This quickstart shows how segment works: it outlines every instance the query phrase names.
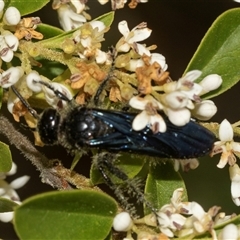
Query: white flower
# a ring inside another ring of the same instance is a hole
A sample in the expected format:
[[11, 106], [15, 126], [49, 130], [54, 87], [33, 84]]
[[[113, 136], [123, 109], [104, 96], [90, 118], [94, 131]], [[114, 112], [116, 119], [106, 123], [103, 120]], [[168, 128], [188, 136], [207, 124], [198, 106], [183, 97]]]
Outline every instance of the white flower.
[[[27, 183], [30, 178], [30, 177], [25, 175], [14, 180], [9, 184], [8, 182], [2, 179], [0, 179], [0, 197], [9, 199], [19, 204], [20, 204], [20, 199], [16, 191], [18, 189], [22, 187]], [[0, 213], [0, 221], [7, 222], [11, 221], [13, 217], [13, 212], [6, 212], [4, 213]], [[14, 173], [16, 169], [16, 166], [13, 162], [12, 168], [9, 173], [6, 173], [6, 175], [12, 174]]]
[[85, 3], [82, 2], [84, 1], [78, 0], [71, 0], [71, 4], [73, 5], [76, 10], [76, 14], [77, 12], [78, 14], [82, 12], [83, 11], [85, 7]]
[[16, 83], [23, 75], [23, 69], [20, 67], [12, 67], [5, 71], [4, 71], [0, 77], [0, 86], [2, 86], [4, 88], [8, 88]]
[[[45, 95], [45, 99], [48, 103], [50, 105], [55, 108], [62, 108], [64, 104], [65, 105], [67, 104], [66, 101], [61, 100], [51, 89], [43, 85], [42, 88], [43, 91]], [[62, 84], [54, 82], [50, 82], [51, 86], [56, 90], [57, 90], [63, 94], [70, 100], [72, 99], [72, 95], [68, 88]]]
[[115, 231], [122, 232], [126, 232], [132, 228], [133, 224], [133, 222], [128, 212], [122, 212], [118, 214], [117, 214], [114, 219], [113, 222], [113, 227]]
[[76, 13], [72, 10], [70, 6], [65, 4], [66, 5], [61, 5], [57, 10], [60, 24], [65, 31], [69, 31], [76, 28], [81, 26], [86, 22], [86, 18], [82, 15]]
[[0, 37], [0, 55], [2, 60], [6, 62], [10, 62], [12, 60], [14, 53], [12, 53], [18, 49], [19, 41], [17, 37], [12, 34], [12, 33], [8, 31], [4, 31]]
[[174, 169], [175, 171], [179, 171], [180, 166], [182, 170], [182, 171], [186, 172], [190, 170], [191, 169], [195, 169], [199, 166], [199, 162], [198, 159], [194, 158], [195, 159], [188, 159], [178, 160], [174, 160]]
[[3, 20], [5, 24], [10, 25], [16, 25], [20, 22], [21, 18], [21, 16], [19, 10], [15, 7], [11, 7], [7, 8], [4, 14]]
[[128, 27], [128, 25], [126, 21], [121, 21], [118, 25], [119, 30], [123, 36], [118, 42], [116, 45], [116, 50], [119, 52], [128, 52], [131, 48], [137, 53], [140, 55], [146, 54], [146, 55], [150, 56], [150, 53], [148, 49], [142, 45], [137, 43], [137, 42], [142, 41], [146, 39], [150, 36], [151, 32], [151, 30], [150, 29], [146, 27], [146, 23], [142, 23], [137, 26], [130, 31]]
[[165, 132], [166, 130], [166, 124], [163, 118], [159, 114], [157, 110], [161, 110], [162, 108], [162, 104], [160, 103], [155, 99], [149, 95], [148, 95], [143, 98], [138, 97], [134, 97], [130, 99], [129, 104], [132, 107], [136, 109], [143, 110], [140, 114], [137, 115], [133, 121], [132, 126], [135, 131], [139, 131], [143, 129], [147, 126], [150, 125], [150, 127], [154, 133], [161, 132]]
[[229, 170], [231, 182], [231, 193], [233, 202], [238, 206], [240, 206], [240, 169], [238, 165], [237, 164], [233, 164], [235, 165], [229, 167]]
[[240, 143], [236, 142], [234, 142], [233, 137], [233, 129], [230, 123], [226, 120], [226, 119], [222, 121], [219, 128], [219, 139], [221, 140], [214, 143], [214, 147], [212, 153], [212, 155], [214, 155], [218, 153], [222, 153], [221, 156], [221, 158], [217, 166], [219, 168], [223, 168], [228, 162], [230, 166], [231, 166], [235, 164], [236, 160], [234, 153], [240, 153]]

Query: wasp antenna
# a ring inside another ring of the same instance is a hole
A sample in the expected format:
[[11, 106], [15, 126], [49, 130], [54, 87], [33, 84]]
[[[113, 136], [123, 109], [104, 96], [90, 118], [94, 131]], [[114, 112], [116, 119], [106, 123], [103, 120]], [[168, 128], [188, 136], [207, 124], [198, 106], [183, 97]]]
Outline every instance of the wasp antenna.
[[37, 80], [33, 80], [34, 83], [38, 83], [43, 85], [52, 90], [54, 93], [58, 98], [67, 102], [69, 102], [72, 100], [70, 99], [65, 95], [63, 93], [56, 89], [50, 84], [46, 82], [39, 80], [35, 81]]
[[27, 109], [34, 118], [39, 120], [40, 118], [38, 114], [36, 112], [30, 105], [22, 96], [17, 89], [13, 86], [11, 86], [12, 91], [13, 91], [18, 98], [19, 98], [22, 103]]

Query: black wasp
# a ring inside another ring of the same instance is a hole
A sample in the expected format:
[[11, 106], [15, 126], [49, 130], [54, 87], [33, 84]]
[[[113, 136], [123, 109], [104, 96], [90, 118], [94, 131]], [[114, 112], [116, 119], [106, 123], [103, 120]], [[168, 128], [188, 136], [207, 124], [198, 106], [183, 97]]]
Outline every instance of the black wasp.
[[[186, 126], [178, 127], [174, 125], [165, 117], [167, 127], [167, 131], [163, 133], [155, 133], [148, 127], [140, 131], [134, 131], [132, 128], [132, 122], [136, 115], [135, 113], [131, 113], [111, 110], [106, 110], [95, 108], [88, 108], [80, 106], [70, 107], [66, 109], [59, 111], [53, 108], [49, 108], [44, 110], [38, 121], [37, 130], [43, 143], [48, 145], [59, 144], [71, 149], [81, 149], [84, 147], [92, 147], [116, 152], [123, 151], [131, 152], [165, 158], [185, 159], [199, 157], [206, 155], [211, 151], [216, 137], [206, 128], [191, 120]], [[56, 95], [61, 99], [70, 103], [72, 102], [64, 95], [45, 82], [39, 81], [38, 83], [42, 84], [53, 90]], [[29, 105], [19, 94], [13, 86], [13, 90], [23, 102], [23, 103], [36, 118], [36, 113]]]
[[[13, 85], [12, 89], [33, 116], [38, 119], [37, 130], [43, 143], [47, 145], [59, 144], [69, 149], [73, 150], [82, 149], [83, 147], [98, 148], [100, 151], [95, 157], [94, 164], [101, 174], [106, 183], [114, 192], [123, 207], [134, 214], [136, 207], [129, 203], [124, 193], [125, 192], [137, 198], [139, 202], [145, 203], [151, 210], [157, 214], [156, 209], [146, 200], [141, 188], [140, 189], [134, 179], [129, 179], [127, 175], [114, 163], [117, 158], [116, 152], [122, 151], [148, 155], [163, 158], [185, 159], [194, 158], [206, 155], [211, 151], [216, 137], [207, 129], [195, 122], [191, 121], [183, 127], [178, 127], [174, 125], [164, 116], [167, 127], [167, 131], [163, 133], [153, 133], [149, 125], [139, 132], [132, 129], [132, 122], [136, 115], [132, 113], [79, 106], [75, 106], [73, 101], [69, 99], [63, 94], [45, 82], [39, 81], [37, 82], [51, 89], [56, 95], [60, 99], [68, 102], [68, 106], [60, 111], [53, 108], [45, 109], [40, 117], [21, 96]], [[113, 175], [122, 180], [128, 186], [123, 188], [118, 188], [109, 175]], [[101, 152], [102, 149], [108, 152]]]

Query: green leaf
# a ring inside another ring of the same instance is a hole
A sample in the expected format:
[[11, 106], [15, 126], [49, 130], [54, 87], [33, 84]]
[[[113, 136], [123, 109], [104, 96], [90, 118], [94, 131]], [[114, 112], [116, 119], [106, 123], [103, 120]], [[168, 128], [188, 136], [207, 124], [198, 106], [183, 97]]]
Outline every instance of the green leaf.
[[[61, 48], [63, 43], [65, 39], [70, 38], [72, 37], [73, 33], [82, 27], [79, 27], [79, 28], [66, 32], [55, 37], [54, 37], [41, 41], [41, 46], [45, 47], [46, 48]], [[95, 19], [92, 21], [98, 20], [103, 22], [104, 24], [105, 22], [106, 27], [110, 27], [114, 19], [114, 12], [110, 12], [101, 16], [96, 19]]]
[[[129, 178], [132, 178], [136, 176], [142, 169], [145, 162], [145, 158], [142, 156], [141, 156], [134, 154], [125, 153], [121, 153], [121, 154], [118, 158], [114, 164], [117, 167], [123, 172], [128, 175]], [[100, 173], [93, 163], [91, 169], [90, 174], [90, 178], [93, 184], [96, 185], [102, 183], [104, 183], [104, 181]], [[121, 180], [115, 176], [112, 176], [109, 172], [109, 176], [110, 176], [112, 181], [117, 184], [122, 182], [122, 180]], [[110, 161], [112, 160], [111, 158]]]
[[5, 4], [5, 9], [11, 6], [13, 6], [17, 8], [20, 11], [21, 15], [21, 16], [29, 14], [37, 11], [44, 7], [46, 4], [50, 2], [50, 0], [31, 0], [27, 1], [21, 0], [4, 0]]
[[111, 229], [113, 219], [117, 211], [117, 205], [114, 199], [103, 193], [87, 190], [73, 190], [75, 191], [55, 192], [50, 192], [32, 197], [26, 200], [15, 210], [14, 225], [16, 231], [20, 239], [88, 239], [101, 240], [107, 237]]
[[[164, 205], [170, 203], [170, 200], [174, 191], [178, 188], [182, 188], [186, 191], [183, 192], [187, 194], [185, 185], [179, 173], [174, 170], [173, 165], [169, 162], [159, 164], [156, 166], [151, 166], [149, 175], [148, 176], [145, 188], [145, 192], [146, 196], [151, 196], [148, 200], [152, 203], [155, 208], [159, 209]], [[187, 200], [187, 195], [185, 195], [183, 200]], [[145, 209], [148, 213], [149, 209]]]
[[221, 88], [206, 94], [206, 98], [211, 98], [218, 95], [222, 93], [230, 88], [240, 80], [240, 73], [239, 69], [240, 63], [240, 8], [232, 9], [227, 11], [218, 17], [212, 25], [206, 34], [186, 69], [185, 72], [196, 69], [200, 70], [203, 72], [199, 80], [200, 81], [206, 76], [210, 74], [217, 74], [221, 75], [223, 79], [223, 83]]
[[2, 142], [0, 142], [0, 172], [9, 172], [11, 170], [12, 162], [12, 158], [11, 153], [9, 147], [9, 146]]
[[6, 212], [12, 212], [17, 205], [18, 207], [18, 204], [13, 201], [9, 200], [10, 199], [2, 198], [0, 196], [0, 211], [1, 213]]
[[40, 24], [38, 25], [36, 30], [39, 32], [40, 32], [44, 35], [44, 39], [46, 39], [51, 38], [64, 33], [65, 32], [61, 29], [47, 24]]

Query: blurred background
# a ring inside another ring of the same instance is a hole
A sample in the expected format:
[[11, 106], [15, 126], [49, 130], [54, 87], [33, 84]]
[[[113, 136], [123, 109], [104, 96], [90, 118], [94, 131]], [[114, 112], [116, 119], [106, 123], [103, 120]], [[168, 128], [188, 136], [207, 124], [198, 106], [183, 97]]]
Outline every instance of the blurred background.
[[[236, 3], [230, 0], [149, 0], [149, 3], [139, 4], [135, 10], [129, 9], [127, 5], [122, 9], [116, 11], [115, 20], [110, 30], [105, 36], [106, 41], [103, 44], [105, 50], [110, 46], [115, 45], [121, 35], [118, 31], [117, 27], [118, 21], [127, 20], [130, 29], [142, 22], [147, 22], [149, 28], [153, 30], [151, 35], [147, 42], [148, 45], [155, 44], [159, 47], [154, 51], [164, 55], [172, 78], [176, 79], [180, 78], [204, 35], [215, 19], [222, 13], [231, 8], [240, 7], [240, 3]], [[197, 169], [182, 174], [183, 178], [185, 179], [190, 201], [196, 201], [202, 205], [206, 211], [213, 205], [221, 206], [223, 211], [229, 214], [234, 212], [240, 214], [240, 207], [236, 207], [231, 200], [228, 167], [219, 170], [216, 166], [219, 160], [219, 155], [215, 158], [212, 158], [210, 162], [200, 158], [200, 165]], [[22, 188], [17, 190], [22, 200], [37, 193], [52, 190], [48, 185], [41, 183], [38, 172], [35, 169], [14, 147], [11, 147], [13, 159], [18, 166], [18, 173], [6, 179], [10, 182], [18, 176], [27, 175], [31, 174], [31, 180]], [[231, 90], [214, 99], [214, 101], [218, 108], [218, 112], [212, 120], [220, 122], [226, 117], [231, 123], [240, 120], [238, 108], [240, 84], [234, 86]], [[59, 26], [56, 12], [51, 9], [51, 2], [40, 11], [30, 16], [39, 16], [43, 23]], [[112, 11], [110, 2], [103, 6], [99, 4], [97, 0], [88, 0], [89, 12], [93, 19], [107, 12]], [[70, 159], [65, 150], [60, 147], [45, 147], [39, 150], [45, 153], [48, 158], [54, 158], [62, 155], [62, 160]], [[18, 239], [14, 232], [12, 224], [0, 223], [0, 238], [5, 239]], [[90, 160], [82, 159], [79, 164], [82, 171], [88, 173], [90, 164]], [[28, 134], [28, 131], [21, 130], [24, 134]], [[1, 135], [0, 140], [7, 142]], [[20, 126], [14, 123], [17, 128]], [[65, 164], [70, 164], [70, 160]], [[33, 139], [31, 134], [29, 138]], [[12, 116], [8, 115], [11, 120]]]

